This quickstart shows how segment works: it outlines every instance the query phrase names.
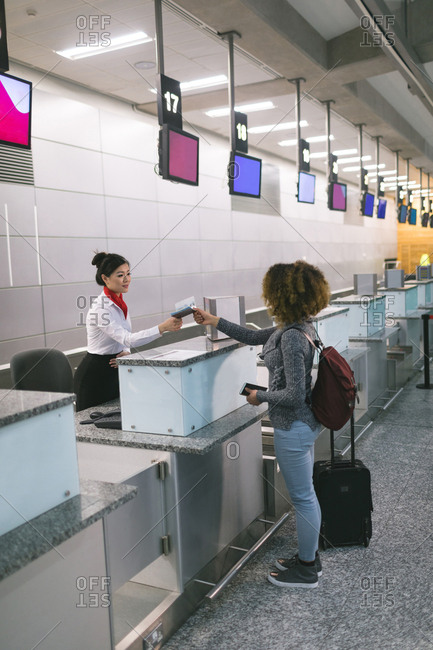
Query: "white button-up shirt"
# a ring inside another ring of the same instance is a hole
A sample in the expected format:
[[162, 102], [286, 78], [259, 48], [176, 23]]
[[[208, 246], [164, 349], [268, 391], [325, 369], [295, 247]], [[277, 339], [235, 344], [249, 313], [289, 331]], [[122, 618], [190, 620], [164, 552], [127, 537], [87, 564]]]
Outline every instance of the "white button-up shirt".
[[123, 351], [130, 351], [131, 346], [136, 347], [150, 342], [161, 336], [158, 326], [132, 333], [129, 311], [126, 320], [121, 308], [117, 305], [102, 291], [93, 304], [86, 317], [87, 339], [88, 353], [104, 355], [109, 354], [117, 354]]

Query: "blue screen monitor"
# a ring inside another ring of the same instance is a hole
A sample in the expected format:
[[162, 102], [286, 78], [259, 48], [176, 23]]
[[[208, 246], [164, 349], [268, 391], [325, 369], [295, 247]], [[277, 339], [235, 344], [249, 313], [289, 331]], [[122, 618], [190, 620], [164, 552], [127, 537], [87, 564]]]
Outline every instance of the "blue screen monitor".
[[416, 225], [417, 215], [417, 210], [413, 208], [411, 208], [409, 214], [408, 221], [410, 225]]
[[306, 172], [300, 171], [298, 178], [298, 193], [297, 198], [298, 202], [314, 204], [315, 200], [315, 183], [316, 179], [315, 175]]
[[367, 216], [371, 217], [373, 216], [374, 206], [374, 195], [370, 193], [366, 192], [363, 193], [361, 205], [362, 211], [363, 216]]
[[347, 186], [348, 185], [336, 182], [330, 182], [328, 189], [328, 209], [333, 210], [346, 211], [347, 195]]
[[402, 204], [403, 205], [400, 205], [398, 213], [398, 219], [399, 223], [406, 223], [406, 220], [408, 208], [406, 205]]
[[231, 153], [230, 162], [228, 174], [229, 178], [229, 193], [232, 195], [237, 195], [255, 198], [260, 198], [261, 186], [261, 167], [262, 163], [261, 159], [256, 158], [235, 152]]
[[378, 201], [377, 212], [377, 218], [384, 219], [385, 217], [386, 212], [387, 200], [381, 198], [380, 197]]

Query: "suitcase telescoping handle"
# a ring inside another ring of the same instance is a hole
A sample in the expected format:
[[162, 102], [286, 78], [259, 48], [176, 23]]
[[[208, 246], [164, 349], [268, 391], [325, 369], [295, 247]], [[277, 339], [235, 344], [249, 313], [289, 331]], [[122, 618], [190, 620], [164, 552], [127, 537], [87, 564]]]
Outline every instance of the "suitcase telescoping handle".
[[[350, 437], [351, 445], [350, 443], [351, 459], [351, 466], [354, 467], [355, 465], [355, 426], [353, 413], [350, 420]], [[330, 429], [330, 439], [331, 461], [331, 466], [333, 467], [335, 463], [334, 452], [335, 454], [334, 441], [334, 430]]]

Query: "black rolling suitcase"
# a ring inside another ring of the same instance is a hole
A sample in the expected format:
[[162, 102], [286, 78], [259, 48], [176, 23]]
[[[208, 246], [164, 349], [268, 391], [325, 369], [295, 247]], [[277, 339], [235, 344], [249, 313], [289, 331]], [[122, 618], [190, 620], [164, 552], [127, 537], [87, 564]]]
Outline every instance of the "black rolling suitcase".
[[355, 460], [354, 431], [354, 419], [352, 415], [350, 427], [351, 439], [351, 461], [334, 459], [334, 432], [330, 430], [331, 442], [331, 461], [318, 461], [314, 464], [313, 479], [315, 489], [322, 512], [322, 521], [320, 535], [320, 548], [325, 549], [331, 546], [354, 545], [361, 545], [368, 546], [372, 533], [371, 513], [373, 509], [370, 472], [360, 460]]

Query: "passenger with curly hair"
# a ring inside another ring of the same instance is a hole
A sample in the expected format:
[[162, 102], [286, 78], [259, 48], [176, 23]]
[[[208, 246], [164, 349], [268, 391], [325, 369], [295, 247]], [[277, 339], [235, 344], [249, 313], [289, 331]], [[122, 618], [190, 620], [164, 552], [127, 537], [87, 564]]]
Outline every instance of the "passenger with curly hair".
[[313, 588], [318, 586], [318, 577], [322, 571], [318, 549], [318, 542], [321, 519], [320, 507], [314, 489], [312, 480], [314, 457], [314, 444], [321, 428], [311, 409], [311, 374], [314, 356], [314, 348], [303, 332], [314, 341], [316, 334], [311, 318], [328, 305], [330, 295], [329, 286], [323, 274], [318, 268], [300, 260], [289, 264], [278, 263], [270, 267], [262, 280], [263, 297], [269, 313], [275, 320], [277, 326], [257, 331], [247, 329], [197, 308], [194, 313], [195, 322], [205, 325], [211, 325], [234, 339], [249, 345], [263, 345], [262, 357], [269, 372], [269, 390], [250, 390], [247, 400], [252, 406], [267, 402], [269, 406], [269, 417], [274, 430], [274, 442], [277, 461], [282, 472], [295, 510], [298, 541], [298, 551], [293, 557], [275, 560], [278, 571], [272, 571], [268, 576], [269, 581], [278, 586]]

